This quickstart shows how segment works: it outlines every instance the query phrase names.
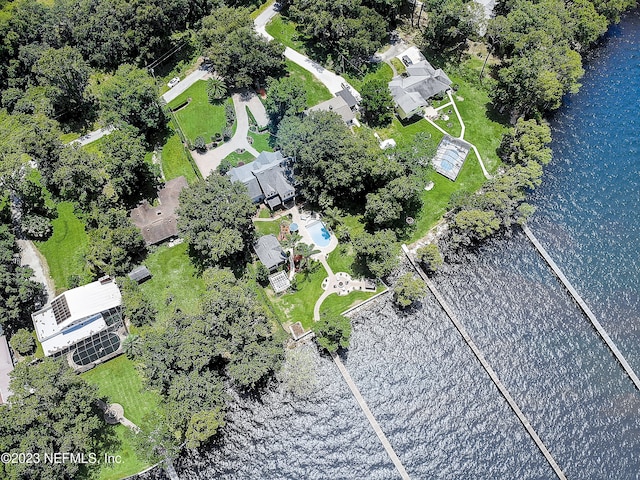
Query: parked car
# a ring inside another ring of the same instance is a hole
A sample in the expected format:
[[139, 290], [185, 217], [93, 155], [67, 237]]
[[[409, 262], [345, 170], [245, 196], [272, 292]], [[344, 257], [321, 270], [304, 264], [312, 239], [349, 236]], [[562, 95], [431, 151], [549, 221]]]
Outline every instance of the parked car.
[[413, 64], [412, 60], [406, 55], [403, 55], [401, 59], [403, 63], [407, 66], [409, 66]]
[[169, 81], [167, 85], [170, 88], [172, 88], [180, 82], [180, 78], [179, 77], [175, 77]]

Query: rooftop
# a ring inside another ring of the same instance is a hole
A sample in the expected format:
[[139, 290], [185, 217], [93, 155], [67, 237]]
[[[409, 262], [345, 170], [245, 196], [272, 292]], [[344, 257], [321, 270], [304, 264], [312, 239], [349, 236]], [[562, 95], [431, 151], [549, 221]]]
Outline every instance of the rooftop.
[[143, 237], [147, 245], [157, 244], [178, 234], [177, 223], [177, 217], [175, 213], [179, 203], [179, 195], [183, 188], [189, 186], [184, 176], [180, 176], [167, 182], [163, 188], [158, 191], [159, 206], [153, 207], [145, 201], [139, 206], [132, 210], [130, 214], [132, 221], [141, 231]]
[[271, 234], [270, 235], [266, 235], [259, 238], [254, 245], [254, 249], [261, 262], [270, 270], [284, 263], [288, 259], [275, 235]]
[[389, 88], [396, 103], [404, 112], [409, 113], [417, 108], [428, 105], [427, 99], [447, 90], [452, 82], [441, 69], [434, 69], [427, 60], [423, 60], [407, 67], [406, 75], [400, 75], [393, 78], [389, 84]]
[[106, 323], [100, 312], [117, 307], [121, 305], [121, 293], [114, 280], [106, 276], [105, 278], [89, 284], [69, 290], [55, 297], [51, 302], [42, 309], [32, 314], [33, 321], [37, 336], [43, 347], [45, 355], [49, 356], [56, 352], [74, 344], [106, 328]]
[[308, 112], [313, 111], [331, 111], [337, 113], [342, 119], [345, 123], [349, 124], [355, 117], [354, 113], [352, 112], [351, 108], [343, 96], [337, 96], [330, 99], [312, 107], [308, 109]]

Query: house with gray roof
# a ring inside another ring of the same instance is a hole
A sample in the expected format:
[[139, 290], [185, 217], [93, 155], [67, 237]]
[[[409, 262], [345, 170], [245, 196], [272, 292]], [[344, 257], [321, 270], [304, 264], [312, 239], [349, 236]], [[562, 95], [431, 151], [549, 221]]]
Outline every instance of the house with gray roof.
[[389, 88], [396, 105], [396, 110], [401, 119], [409, 118], [421, 111], [421, 109], [428, 105], [428, 100], [433, 97], [448, 90], [452, 82], [441, 69], [434, 69], [426, 59], [412, 65], [408, 66], [406, 74], [400, 75], [393, 78], [389, 84]]
[[[348, 103], [343, 96], [339, 95], [310, 108], [305, 112], [308, 113], [314, 111], [330, 111], [338, 114], [347, 125], [352, 125], [355, 117], [354, 113]], [[355, 98], [349, 93], [349, 94], [355, 103]]]
[[287, 257], [275, 235], [271, 234], [269, 235], [265, 235], [259, 238], [254, 245], [254, 249], [259, 259], [267, 269], [271, 272], [287, 261]]
[[241, 182], [247, 187], [249, 195], [253, 202], [257, 203], [262, 201], [272, 210], [294, 200], [295, 196], [295, 190], [292, 179], [292, 171], [289, 165], [289, 159], [285, 158], [280, 151], [270, 152], [260, 152], [258, 157], [252, 162], [230, 169], [227, 173], [232, 182]]

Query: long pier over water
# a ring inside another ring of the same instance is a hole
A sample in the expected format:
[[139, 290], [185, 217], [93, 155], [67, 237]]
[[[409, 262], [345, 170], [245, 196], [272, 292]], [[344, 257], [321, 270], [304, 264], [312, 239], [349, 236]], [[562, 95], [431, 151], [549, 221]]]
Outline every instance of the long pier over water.
[[640, 390], [640, 380], [610, 337], [591, 310], [544, 248], [526, 225], [521, 226], [526, 235], [577, 303], [590, 321], [596, 330], [623, 368], [638, 390]]
[[414, 260], [407, 246], [402, 244], [403, 251], [417, 272], [426, 284], [474, 354], [527, 431], [530, 436], [540, 450], [559, 479], [566, 480], [566, 476], [553, 457], [511, 395], [485, 358], [481, 351], [473, 341], [451, 308], [437, 289], [435, 285], [427, 276], [422, 269]]

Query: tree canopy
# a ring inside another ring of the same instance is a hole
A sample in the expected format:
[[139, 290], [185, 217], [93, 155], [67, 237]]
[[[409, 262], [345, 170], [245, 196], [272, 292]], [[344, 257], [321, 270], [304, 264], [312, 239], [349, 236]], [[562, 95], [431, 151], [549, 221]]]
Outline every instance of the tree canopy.
[[363, 109], [364, 120], [370, 125], [374, 127], [381, 127], [388, 126], [394, 118], [394, 103], [387, 82], [382, 79], [373, 79], [365, 82], [360, 92], [362, 97], [361, 106]]
[[426, 295], [426, 285], [421, 279], [416, 277], [413, 273], [407, 273], [399, 277], [393, 289], [393, 298], [395, 303], [402, 309], [409, 307], [417, 300]]
[[178, 227], [181, 233], [189, 243], [191, 251], [198, 261], [207, 266], [227, 264], [250, 244], [254, 235], [254, 227], [251, 219], [257, 210], [249, 197], [245, 186], [239, 182], [232, 183], [228, 177], [214, 173], [204, 180], [184, 189], [180, 195], [180, 199]]
[[318, 344], [330, 352], [336, 352], [339, 347], [346, 348], [349, 346], [351, 333], [351, 323], [349, 319], [343, 315], [331, 314], [326, 314], [321, 316], [319, 320], [313, 324], [313, 331], [315, 332]]
[[266, 110], [270, 116], [272, 125], [277, 126], [285, 116], [291, 116], [300, 114], [305, 110], [307, 94], [303, 83], [297, 77], [284, 77], [280, 79], [270, 79], [268, 83], [267, 96], [265, 103]]
[[[98, 396], [96, 387], [89, 385], [61, 359], [45, 358], [38, 363], [31, 365], [26, 362], [19, 362], [11, 375], [12, 402], [0, 407], [0, 446], [3, 452], [25, 453], [64, 452], [83, 453], [88, 459], [90, 454], [103, 455], [114, 441], [112, 430], [106, 428], [102, 414], [94, 403]], [[73, 462], [54, 463], [42, 461], [38, 463], [0, 463], [0, 471], [7, 480], [21, 480], [27, 478], [41, 480], [84, 477], [95, 466]]]

